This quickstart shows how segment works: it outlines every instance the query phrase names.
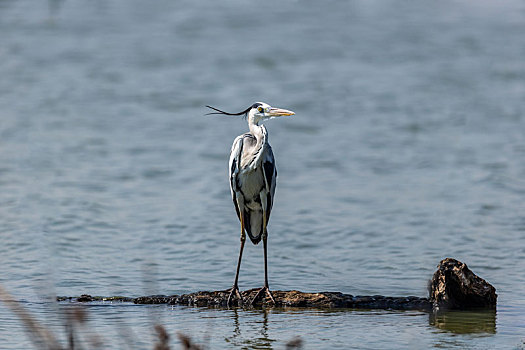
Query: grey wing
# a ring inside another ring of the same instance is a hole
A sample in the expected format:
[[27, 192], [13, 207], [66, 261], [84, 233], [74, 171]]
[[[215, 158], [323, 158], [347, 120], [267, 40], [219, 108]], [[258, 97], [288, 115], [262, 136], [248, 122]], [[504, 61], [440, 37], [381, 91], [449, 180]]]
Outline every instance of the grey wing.
[[229, 164], [229, 171], [230, 187], [232, 198], [236, 211], [237, 215], [240, 221], [240, 210], [238, 206], [237, 200], [236, 193], [239, 189], [238, 188], [237, 176], [240, 170], [241, 159], [243, 146], [243, 136], [241, 135], [236, 138], [233, 143], [230, 155]]
[[263, 162], [263, 166], [265, 178], [265, 184], [267, 192], [267, 198], [266, 219], [268, 223], [270, 216], [272, 208], [276, 185], [277, 172], [275, 163], [275, 159], [271, 147], [269, 147]]

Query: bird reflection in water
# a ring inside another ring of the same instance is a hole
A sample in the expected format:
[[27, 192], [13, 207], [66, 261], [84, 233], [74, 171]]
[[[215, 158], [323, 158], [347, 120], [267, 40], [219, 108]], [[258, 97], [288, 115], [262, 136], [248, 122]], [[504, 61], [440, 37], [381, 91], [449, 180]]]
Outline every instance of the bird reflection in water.
[[437, 313], [430, 313], [429, 318], [429, 324], [441, 330], [458, 334], [485, 333], [488, 335], [496, 333], [496, 309], [484, 310], [466, 311], [462, 310], [454, 311], [445, 311]]
[[[277, 340], [273, 339], [270, 339], [268, 335], [268, 315], [270, 311], [265, 309], [261, 310], [246, 311], [246, 310], [235, 308], [231, 310], [234, 328], [231, 337], [225, 337], [226, 342], [236, 346], [249, 348], [266, 349], [273, 349], [273, 343]], [[259, 336], [254, 338], [243, 338], [241, 328], [241, 323], [239, 320], [239, 312], [243, 313], [243, 318], [251, 318], [250, 322], [246, 322], [246, 320], [242, 323], [243, 327], [260, 328], [258, 329], [246, 330], [245, 334], [259, 334]], [[260, 316], [262, 316], [262, 319], [253, 319]]]

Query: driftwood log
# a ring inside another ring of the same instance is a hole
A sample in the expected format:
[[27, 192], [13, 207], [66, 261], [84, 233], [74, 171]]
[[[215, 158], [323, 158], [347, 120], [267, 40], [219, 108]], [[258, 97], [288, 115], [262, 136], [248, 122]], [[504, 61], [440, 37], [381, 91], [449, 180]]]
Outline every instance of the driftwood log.
[[[423, 310], [427, 311], [443, 309], [493, 308], [496, 304], [497, 297], [494, 287], [468, 269], [466, 265], [454, 259], [448, 258], [441, 261], [429, 285], [429, 298], [413, 296], [403, 297], [389, 297], [380, 295], [368, 296], [357, 296], [335, 292], [306, 293], [294, 290], [290, 291], [273, 291], [276, 305], [265, 299], [259, 301], [255, 306], [276, 307], [340, 308], [366, 309], [415, 310]], [[131, 302], [137, 304], [162, 304], [211, 307], [226, 307], [229, 291], [202, 291], [188, 294], [167, 296], [163, 295], [144, 296], [135, 298], [117, 296], [113, 297], [101, 297], [86, 295], [78, 297], [58, 297], [57, 301], [87, 302], [106, 301]], [[255, 295], [258, 289], [253, 289], [241, 292], [243, 299], [249, 302]], [[241, 306], [238, 300], [234, 299], [233, 306]]]
[[429, 296], [434, 310], [440, 310], [484, 308], [493, 308], [496, 306], [497, 296], [495, 288], [489, 283], [476, 275], [463, 263], [454, 259], [448, 258], [441, 261], [436, 272], [434, 274], [429, 287]]

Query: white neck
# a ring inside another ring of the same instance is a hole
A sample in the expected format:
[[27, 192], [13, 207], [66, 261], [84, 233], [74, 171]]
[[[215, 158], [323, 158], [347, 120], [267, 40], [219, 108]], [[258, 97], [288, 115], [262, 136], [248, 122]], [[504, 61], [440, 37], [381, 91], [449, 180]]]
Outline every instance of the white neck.
[[250, 132], [255, 136], [258, 141], [258, 143], [261, 142], [267, 143], [268, 142], [267, 137], [267, 133], [266, 129], [264, 125], [260, 125], [254, 121], [254, 120], [253, 116], [248, 116], [248, 123]]

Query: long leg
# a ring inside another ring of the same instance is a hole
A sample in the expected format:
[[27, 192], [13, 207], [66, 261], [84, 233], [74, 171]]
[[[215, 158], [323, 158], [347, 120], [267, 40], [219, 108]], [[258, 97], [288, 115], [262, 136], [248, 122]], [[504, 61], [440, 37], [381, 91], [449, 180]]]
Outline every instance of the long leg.
[[[262, 236], [264, 252], [264, 258], [265, 278], [265, 282], [264, 287], [260, 289], [252, 300], [251, 303], [253, 306], [257, 300], [262, 296], [262, 293], [265, 293], [271, 300], [275, 304], [276, 304], [275, 300], [269, 288], [268, 278], [267, 259], [267, 229], [266, 210], [263, 210], [263, 232]], [[262, 201], [263, 205], [263, 208], [266, 208], [265, 201]]]
[[227, 301], [227, 306], [230, 306], [231, 301], [234, 294], [239, 298], [241, 305], [243, 301], [243, 299], [238, 288], [238, 280], [242, 258], [243, 251], [246, 238], [246, 236], [244, 228], [244, 222], [243, 211], [240, 211], [241, 234], [240, 239], [240, 249], [237, 266], [235, 280]]
[[[267, 262], [267, 236], [266, 234], [263, 238], [264, 255], [264, 259], [265, 277], [265, 282], [264, 287], [268, 289], [268, 293], [269, 291], [268, 275]], [[271, 299], [273, 300], [273, 295], [272, 297], [270, 292]]]

